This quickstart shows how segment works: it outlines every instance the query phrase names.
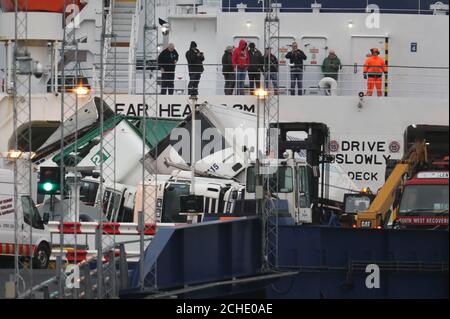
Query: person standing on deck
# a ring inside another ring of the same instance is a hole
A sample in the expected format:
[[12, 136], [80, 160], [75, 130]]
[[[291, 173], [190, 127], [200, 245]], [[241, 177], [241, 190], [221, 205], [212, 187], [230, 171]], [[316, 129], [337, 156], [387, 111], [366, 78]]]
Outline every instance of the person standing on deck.
[[222, 58], [222, 71], [225, 81], [225, 85], [224, 89], [225, 95], [232, 95], [235, 87], [236, 77], [233, 66], [232, 57], [234, 49], [234, 47], [229, 45], [226, 49]]
[[190, 49], [186, 53], [186, 57], [188, 64], [188, 68], [190, 81], [188, 85], [188, 94], [191, 96], [198, 96], [198, 87], [200, 82], [201, 76], [204, 70], [203, 61], [205, 60], [204, 53], [200, 51], [197, 47], [197, 42], [192, 41], [190, 45]]
[[334, 79], [334, 80], [338, 81], [339, 72], [342, 68], [342, 65], [340, 60], [337, 56], [334, 50], [330, 50], [328, 56], [324, 61], [322, 65], [322, 71], [325, 77], [329, 77]]
[[382, 90], [383, 74], [387, 72], [387, 68], [385, 60], [379, 56], [381, 54], [377, 48], [373, 48], [371, 51], [371, 56], [367, 58], [364, 64], [364, 78], [367, 79], [367, 91], [366, 96], [372, 96], [373, 94], [374, 88], [376, 88], [378, 97], [381, 97], [383, 93]]
[[254, 43], [250, 43], [249, 46], [250, 64], [248, 68], [248, 72], [250, 85], [251, 94], [254, 95], [255, 91], [256, 90], [260, 89], [261, 85], [261, 74], [263, 71], [263, 66], [264, 62], [262, 53], [257, 49]]
[[278, 77], [279, 67], [279, 62], [277, 58], [271, 53], [271, 49], [269, 46], [265, 51], [264, 59], [265, 85], [267, 90], [269, 89], [270, 85], [270, 81], [272, 81], [274, 94], [278, 96], [279, 81]]
[[294, 42], [292, 45], [292, 51], [286, 55], [286, 59], [289, 59], [291, 64], [291, 95], [295, 95], [295, 91], [296, 85], [298, 88], [298, 95], [303, 95], [303, 74], [304, 62], [307, 58], [304, 52], [298, 48], [298, 43]]
[[165, 96], [167, 92], [169, 95], [173, 95], [174, 91], [174, 84], [176, 63], [178, 63], [179, 55], [175, 48], [174, 44], [170, 43], [166, 49], [161, 52], [158, 58], [158, 65], [162, 73], [161, 94]]
[[247, 48], [247, 43], [245, 40], [241, 39], [238, 47], [234, 51], [232, 59], [233, 61], [233, 65], [236, 71], [237, 91], [237, 95], [244, 95], [244, 85], [250, 61], [249, 52]]

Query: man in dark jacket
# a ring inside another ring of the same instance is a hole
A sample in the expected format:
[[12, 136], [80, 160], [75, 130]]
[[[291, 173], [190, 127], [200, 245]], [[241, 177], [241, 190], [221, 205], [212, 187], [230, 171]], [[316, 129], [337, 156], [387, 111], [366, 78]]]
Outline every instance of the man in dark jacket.
[[[272, 81], [273, 86], [274, 90], [274, 94], [278, 94], [278, 78], [279, 62], [277, 58], [271, 53], [271, 48], [266, 48], [264, 58], [264, 63], [265, 81], [266, 89], [269, 89], [270, 85], [269, 81]], [[270, 62], [270, 70], [269, 67], [269, 60]]]
[[162, 73], [161, 94], [164, 95], [168, 92], [169, 95], [173, 95], [174, 91], [174, 84], [176, 63], [178, 62], [179, 57], [178, 53], [175, 49], [174, 44], [170, 43], [166, 49], [161, 52], [158, 58], [158, 65]]
[[191, 96], [198, 96], [198, 88], [201, 76], [204, 70], [203, 63], [205, 59], [202, 51], [198, 50], [196, 42], [192, 41], [190, 45], [190, 49], [186, 53], [186, 58], [188, 63], [188, 67], [190, 80], [188, 87], [188, 94]]
[[263, 66], [264, 62], [262, 53], [257, 49], [254, 43], [250, 43], [249, 46], [250, 63], [248, 69], [248, 73], [249, 77], [251, 94], [254, 95], [255, 90], [259, 89], [261, 84], [260, 81], [261, 76], [261, 72], [263, 72]]
[[232, 56], [234, 48], [233, 46], [228, 46], [226, 49], [222, 58], [222, 64], [223, 68], [222, 70], [225, 81], [225, 95], [232, 95], [235, 87], [235, 83], [236, 79], [232, 61]]
[[291, 95], [295, 95], [295, 89], [298, 85], [298, 95], [303, 95], [303, 83], [302, 85], [303, 77], [303, 66], [304, 62], [307, 58], [304, 52], [298, 48], [298, 45], [295, 41], [292, 45], [292, 51], [286, 55], [286, 59], [290, 59], [291, 69]]

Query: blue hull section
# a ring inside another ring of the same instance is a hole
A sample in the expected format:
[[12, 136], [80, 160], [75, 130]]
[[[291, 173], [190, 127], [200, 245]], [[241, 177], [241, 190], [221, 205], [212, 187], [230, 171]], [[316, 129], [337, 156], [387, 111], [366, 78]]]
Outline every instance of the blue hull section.
[[[322, 227], [279, 226], [279, 267], [286, 270], [300, 270], [299, 274], [293, 277], [281, 279], [268, 289], [268, 298], [449, 298], [448, 265], [449, 244], [448, 231], [384, 230], [346, 229]], [[380, 288], [369, 289], [366, 285], [366, 265], [375, 264], [380, 267]]]
[[[158, 293], [167, 292], [182, 298], [215, 298], [233, 295], [253, 295], [257, 292], [268, 298], [306, 298], [310, 299], [329, 298], [365, 298], [449, 298], [448, 266], [449, 244], [448, 231], [345, 229], [328, 227], [280, 225], [278, 233], [278, 268], [276, 272], [261, 272], [261, 221], [255, 217], [223, 222], [218, 221], [194, 225], [160, 229], [145, 252], [145, 286], [148, 290], [144, 294], [153, 295], [157, 286]], [[373, 264], [379, 266], [379, 288], [370, 289], [366, 285], [366, 267]], [[131, 278], [132, 289], [124, 294], [138, 294], [139, 280], [139, 268], [135, 267]], [[194, 289], [186, 290], [187, 286]]]

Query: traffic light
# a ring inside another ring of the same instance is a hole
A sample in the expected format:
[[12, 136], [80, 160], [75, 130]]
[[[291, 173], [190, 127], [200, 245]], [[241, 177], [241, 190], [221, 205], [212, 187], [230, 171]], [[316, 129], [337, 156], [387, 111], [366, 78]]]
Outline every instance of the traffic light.
[[53, 195], [59, 193], [61, 185], [60, 182], [61, 175], [59, 167], [40, 167], [40, 179], [38, 185], [38, 193], [46, 195]]

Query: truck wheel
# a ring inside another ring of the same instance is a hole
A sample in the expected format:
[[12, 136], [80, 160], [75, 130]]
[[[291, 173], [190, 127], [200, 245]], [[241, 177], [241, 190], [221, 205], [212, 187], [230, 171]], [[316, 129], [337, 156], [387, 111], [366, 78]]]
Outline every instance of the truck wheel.
[[33, 260], [33, 267], [36, 269], [47, 269], [49, 264], [50, 256], [50, 250], [48, 245], [44, 243], [41, 243], [38, 247], [35, 253]]

